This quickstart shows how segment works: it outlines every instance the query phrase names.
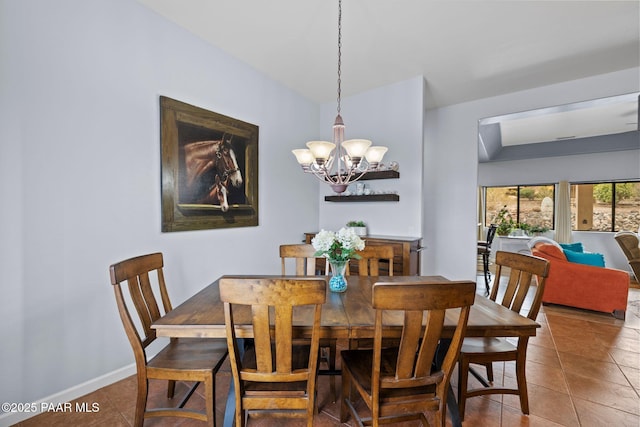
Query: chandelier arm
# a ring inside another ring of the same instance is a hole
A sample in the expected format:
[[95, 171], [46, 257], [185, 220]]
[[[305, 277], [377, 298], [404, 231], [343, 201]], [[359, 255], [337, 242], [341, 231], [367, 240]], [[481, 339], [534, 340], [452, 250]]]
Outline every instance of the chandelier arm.
[[355, 176], [355, 178], [348, 181], [349, 184], [360, 180], [365, 174], [364, 172], [355, 172], [355, 171], [351, 173], [351, 176]]
[[323, 182], [331, 184], [335, 184], [337, 182], [335, 182], [329, 178], [331, 176], [326, 172], [328, 171], [320, 170], [315, 170], [311, 169], [309, 172], [313, 174], [316, 178]]

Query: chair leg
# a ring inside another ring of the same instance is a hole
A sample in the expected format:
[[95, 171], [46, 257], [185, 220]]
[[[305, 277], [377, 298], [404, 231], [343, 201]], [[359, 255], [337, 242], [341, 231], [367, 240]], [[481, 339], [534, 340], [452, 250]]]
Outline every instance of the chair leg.
[[483, 254], [482, 256], [483, 260], [483, 264], [484, 276], [485, 282], [486, 294], [489, 295], [490, 289], [489, 285], [491, 280], [490, 276], [489, 263], [489, 255], [487, 254]]
[[313, 421], [317, 416], [317, 386], [316, 388], [309, 397], [310, 400], [309, 405], [306, 409], [307, 427], [313, 427]]
[[492, 383], [494, 380], [494, 376], [493, 372], [492, 363], [488, 363], [486, 364], [485, 364], [487, 379], [488, 381]]
[[469, 360], [463, 356], [460, 356], [458, 363], [458, 405], [460, 421], [463, 421], [464, 419], [466, 400], [466, 394], [468, 385], [469, 365]]
[[169, 380], [168, 383], [167, 394], [167, 398], [171, 399], [174, 397], [175, 389], [175, 383], [177, 383], [173, 380]]
[[351, 381], [349, 373], [345, 370], [343, 365], [342, 376], [342, 386], [341, 395], [340, 402], [341, 400], [340, 411], [340, 422], [342, 423], [346, 422], [349, 409], [347, 403], [347, 399], [351, 398], [350, 394], [351, 388]]
[[144, 423], [144, 417], [146, 409], [147, 398], [148, 392], [148, 381], [146, 378], [142, 379], [138, 378], [137, 391], [136, 403], [134, 423], [134, 427], [142, 427]]
[[212, 372], [204, 381], [205, 391], [205, 398], [206, 400], [205, 405], [206, 413], [208, 421], [208, 425], [215, 427], [216, 425], [215, 400], [215, 373]]
[[519, 351], [516, 360], [516, 368], [517, 386], [519, 391], [519, 395], [522, 413], [525, 414], [529, 414], [528, 395], [527, 385], [526, 378], [526, 349], [523, 351]]
[[[334, 373], [336, 369], [336, 340], [332, 339], [330, 343], [329, 350], [329, 370]], [[331, 399], [335, 404], [336, 398], [336, 394], [335, 375], [329, 375], [330, 383], [330, 395]]]

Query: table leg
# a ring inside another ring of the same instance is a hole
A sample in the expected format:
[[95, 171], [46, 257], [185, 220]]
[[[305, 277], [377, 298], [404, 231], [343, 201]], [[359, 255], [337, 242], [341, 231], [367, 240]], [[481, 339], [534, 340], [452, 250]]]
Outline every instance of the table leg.
[[459, 410], [457, 402], [451, 383], [450, 382], [448, 386], [447, 399], [447, 408], [451, 418], [452, 426], [455, 427], [462, 427], [462, 424], [460, 418]]
[[[457, 401], [450, 381], [447, 388], [447, 407], [449, 415], [450, 415], [453, 427], [462, 427]], [[443, 361], [450, 344], [450, 339], [441, 339], [438, 345], [438, 347], [434, 356], [434, 364], [437, 369], [439, 369]]]
[[225, 427], [233, 427], [235, 420], [235, 389], [233, 380], [232, 378], [230, 385], [225, 409], [223, 425]]
[[[225, 427], [233, 427], [235, 422], [235, 389], [234, 382], [232, 376], [230, 383], [225, 409], [223, 425]], [[236, 338], [239, 351], [239, 356], [240, 360], [242, 360], [247, 345], [249, 345], [252, 343], [252, 339], [246, 340], [242, 338]]]

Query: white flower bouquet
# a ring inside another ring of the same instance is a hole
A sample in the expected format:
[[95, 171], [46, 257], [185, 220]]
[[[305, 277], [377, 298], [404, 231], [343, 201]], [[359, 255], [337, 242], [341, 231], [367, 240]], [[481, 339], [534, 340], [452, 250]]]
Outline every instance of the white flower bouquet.
[[312, 240], [312, 244], [316, 251], [315, 256], [322, 256], [334, 261], [347, 261], [353, 258], [358, 259], [360, 258], [355, 252], [364, 249], [365, 245], [364, 241], [356, 234], [353, 229], [343, 227], [337, 233], [325, 230], [321, 230]]

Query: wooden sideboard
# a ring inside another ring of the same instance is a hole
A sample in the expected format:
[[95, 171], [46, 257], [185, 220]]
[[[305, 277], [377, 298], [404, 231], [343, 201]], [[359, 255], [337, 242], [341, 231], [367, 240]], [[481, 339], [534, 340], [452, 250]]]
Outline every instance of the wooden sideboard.
[[[394, 251], [394, 264], [393, 269], [394, 275], [420, 275], [420, 263], [419, 252], [421, 249], [421, 238], [415, 237], [389, 236], [371, 235], [361, 237], [365, 240], [365, 244], [373, 246], [378, 245], [388, 245], [393, 247]], [[316, 235], [316, 231], [311, 233], [305, 233], [305, 242], [310, 244], [312, 238]], [[381, 263], [381, 276], [387, 273], [389, 268]], [[357, 274], [357, 265], [353, 264], [350, 266], [351, 274]]]

